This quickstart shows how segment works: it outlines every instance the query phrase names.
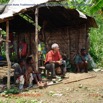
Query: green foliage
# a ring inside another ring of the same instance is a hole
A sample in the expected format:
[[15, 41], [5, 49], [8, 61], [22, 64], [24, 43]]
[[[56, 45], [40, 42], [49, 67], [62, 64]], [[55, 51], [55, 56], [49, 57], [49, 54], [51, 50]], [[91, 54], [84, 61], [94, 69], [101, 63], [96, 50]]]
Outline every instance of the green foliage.
[[89, 2], [84, 2], [84, 0], [71, 0], [73, 1], [67, 0], [68, 4], [70, 8], [74, 8], [77, 9], [86, 14], [88, 15], [92, 14], [90, 12], [90, 7], [92, 4], [92, 0], [86, 0]]
[[91, 9], [90, 12], [91, 10], [91, 14], [92, 14], [98, 11], [99, 9], [100, 11], [103, 7], [103, 0], [99, 0], [97, 1], [98, 0], [95, 1], [96, 3], [95, 2]]
[[9, 89], [3, 92], [6, 94], [18, 94], [19, 92], [20, 91], [16, 88], [13, 88]]
[[6, 3], [10, 0], [0, 0], [0, 3]]
[[90, 31], [90, 53], [94, 59], [95, 61], [98, 65], [99, 66], [103, 66], [103, 34], [102, 36], [103, 32], [103, 24], [102, 26], [103, 22], [103, 16], [100, 14], [98, 14], [95, 18], [97, 22], [98, 26], [98, 29], [96, 29], [92, 28]]
[[89, 32], [90, 42], [90, 51], [89, 51], [94, 60], [98, 65], [99, 66], [103, 67], [103, 18], [102, 13], [100, 14], [99, 10], [100, 12], [100, 10], [103, 6], [103, 0], [85, 0], [85, 3], [84, 0], [71, 0], [73, 1], [68, 0], [68, 4], [73, 5], [70, 7], [75, 8], [90, 16], [95, 16], [96, 21], [98, 26], [98, 30], [97, 28], [91, 28]]
[[17, 55], [14, 51], [11, 55], [10, 60], [13, 62], [17, 62]]

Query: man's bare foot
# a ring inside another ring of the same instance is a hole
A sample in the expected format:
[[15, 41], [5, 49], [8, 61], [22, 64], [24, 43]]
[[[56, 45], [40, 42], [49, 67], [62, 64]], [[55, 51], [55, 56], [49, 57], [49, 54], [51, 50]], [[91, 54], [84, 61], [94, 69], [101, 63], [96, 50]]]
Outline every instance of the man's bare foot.
[[39, 82], [37, 84], [40, 89], [42, 89], [44, 87], [43, 83]]
[[44, 87], [47, 87], [48, 85], [46, 81], [44, 84]]

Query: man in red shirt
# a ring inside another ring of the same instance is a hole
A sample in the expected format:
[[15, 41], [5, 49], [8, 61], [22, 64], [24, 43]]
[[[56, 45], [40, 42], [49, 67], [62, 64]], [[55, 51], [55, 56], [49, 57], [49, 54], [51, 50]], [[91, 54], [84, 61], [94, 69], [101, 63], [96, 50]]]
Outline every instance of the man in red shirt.
[[27, 57], [28, 53], [28, 46], [24, 38], [21, 42], [20, 40], [19, 49], [19, 58], [25, 59]]
[[56, 76], [55, 69], [58, 67], [60, 67], [62, 71], [62, 77], [64, 77], [66, 72], [66, 62], [63, 60], [61, 55], [59, 51], [59, 48], [58, 44], [54, 43], [51, 48], [53, 49], [49, 51], [46, 56], [45, 66], [47, 70], [51, 72], [52, 79], [53, 78], [57, 77]]

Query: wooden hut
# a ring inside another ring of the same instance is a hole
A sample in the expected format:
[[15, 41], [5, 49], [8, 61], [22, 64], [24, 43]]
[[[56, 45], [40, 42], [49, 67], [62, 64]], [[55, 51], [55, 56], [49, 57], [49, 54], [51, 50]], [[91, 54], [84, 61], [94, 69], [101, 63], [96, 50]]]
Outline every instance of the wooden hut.
[[[43, 38], [46, 45], [47, 51], [51, 49], [51, 45], [54, 43], [58, 43], [60, 47], [60, 50], [62, 54], [66, 54], [70, 60], [73, 60], [75, 55], [79, 53], [79, 52], [82, 48], [86, 48], [88, 52], [89, 46], [89, 37], [88, 32], [89, 34], [89, 29], [92, 27], [97, 27], [97, 25], [94, 18], [90, 17], [75, 9], [68, 9], [62, 6], [47, 6], [43, 4], [43, 8], [42, 5], [39, 9], [39, 25], [41, 26], [41, 30], [42, 38]], [[32, 13], [33, 12], [28, 11], [23, 14], [26, 14], [32, 18], [32, 20], [35, 20], [35, 18]]]
[[[79, 11], [74, 9], [68, 9], [60, 5], [61, 6], [55, 6], [57, 5], [51, 6], [53, 5], [48, 5], [47, 1], [53, 1], [51, 0], [45, 0], [41, 1], [33, 0], [27, 0], [26, 2], [21, 0], [22, 1], [9, 0], [11, 1], [7, 4], [12, 4], [14, 5], [19, 4], [19, 8], [18, 6], [11, 6], [7, 5], [6, 7], [3, 7], [3, 12], [1, 9], [0, 12], [2, 13], [0, 16], [0, 23], [5, 22], [6, 22], [6, 26], [3, 28], [6, 28], [6, 32], [7, 34], [6, 39], [9, 40], [10, 20], [14, 19], [14, 23], [12, 24], [11, 22], [12, 28], [13, 26], [15, 30], [18, 30], [16, 33], [20, 34], [19, 35], [19, 38], [21, 38], [20, 36], [22, 35], [27, 28], [25, 23], [22, 19], [20, 23], [24, 24], [20, 27], [23, 28], [24, 25], [24, 28], [22, 32], [17, 32], [20, 30], [15, 26], [19, 23], [16, 21], [15, 23], [15, 16], [20, 14], [21, 13], [28, 16], [34, 21], [35, 21], [35, 28], [30, 32], [34, 35], [30, 35], [30, 36], [29, 40], [32, 41], [35, 39], [35, 52], [36, 69], [38, 69], [38, 23], [42, 28], [42, 29], [41, 33], [44, 39], [47, 49], [47, 52], [50, 48], [52, 43], [58, 43], [60, 47], [61, 52], [67, 54], [70, 59], [73, 60], [74, 55], [75, 55], [79, 52], [82, 47], [85, 47], [88, 51], [89, 45], [89, 38], [88, 31], [90, 27], [97, 27], [96, 23], [94, 19], [90, 17], [85, 15]], [[9, 46], [7, 42], [6, 44], [6, 55], [8, 63], [8, 88], [10, 88], [10, 73], [11, 63], [9, 57]], [[24, 6], [20, 4], [22, 4], [33, 4], [31, 5], [26, 5]], [[30, 46], [33, 47], [31, 42], [29, 42]], [[12, 30], [11, 28], [11, 32], [16, 32], [14, 31], [12, 31], [13, 29]], [[29, 30], [28, 30], [28, 34], [30, 34]], [[59, 1], [57, 0], [52, 0], [55, 1]], [[29, 28], [31, 26], [27, 27]], [[30, 24], [26, 24], [28, 25]], [[19, 24], [18, 26], [20, 26]], [[34, 32], [35, 30], [35, 34]], [[19, 19], [19, 16], [18, 17]]]
[[[66, 54], [72, 61], [74, 57], [74, 56], [80, 52], [81, 48], [86, 48], [88, 52], [89, 46], [89, 36], [88, 34], [90, 27], [97, 27], [97, 25], [94, 19], [94, 18], [88, 16], [75, 9], [66, 9], [65, 7], [61, 6], [47, 6], [44, 4], [43, 3], [43, 8], [41, 4], [41, 6], [39, 9], [39, 24], [41, 27], [40, 35], [42, 35], [43, 41], [44, 41], [46, 45], [47, 51], [51, 49], [51, 45], [54, 43], [58, 43], [60, 47], [60, 50], [62, 54]], [[35, 39], [34, 34], [35, 36], [34, 30], [35, 26], [26, 21], [18, 15], [17, 15], [11, 20], [10, 21], [10, 32], [16, 32], [16, 33], [18, 36], [18, 43], [22, 38], [26, 38], [29, 46], [27, 47], [29, 48], [28, 50], [29, 54], [32, 54], [34, 50], [33, 45], [34, 45], [32, 41], [36, 40]], [[33, 11], [32, 13], [32, 8], [23, 13], [23, 15], [27, 15], [32, 19], [30, 20], [35, 20], [35, 17]], [[4, 25], [2, 25], [2, 28], [4, 28]]]

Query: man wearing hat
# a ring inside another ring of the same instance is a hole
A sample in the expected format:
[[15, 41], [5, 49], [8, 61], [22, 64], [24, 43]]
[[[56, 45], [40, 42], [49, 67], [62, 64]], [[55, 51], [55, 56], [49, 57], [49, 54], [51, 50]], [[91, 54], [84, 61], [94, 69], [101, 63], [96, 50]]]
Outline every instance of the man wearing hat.
[[80, 54], [75, 57], [76, 71], [77, 72], [83, 72], [83, 71], [87, 73], [88, 71], [88, 63], [90, 59], [88, 53], [87, 53], [85, 48], [82, 48]]
[[66, 62], [63, 60], [61, 55], [59, 51], [59, 45], [55, 43], [51, 46], [52, 51], [51, 49], [46, 55], [45, 66], [47, 70], [51, 72], [51, 74], [52, 78], [56, 78], [56, 71], [55, 73], [56, 69], [56, 68], [60, 67], [62, 72], [62, 77], [64, 77], [66, 72]]

